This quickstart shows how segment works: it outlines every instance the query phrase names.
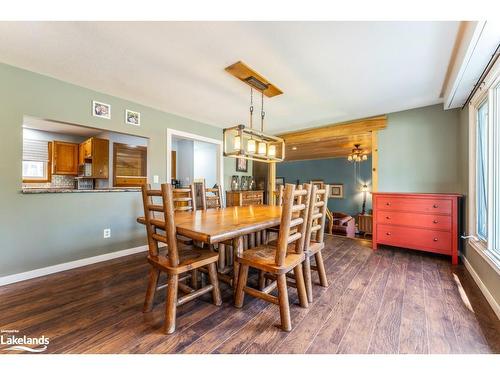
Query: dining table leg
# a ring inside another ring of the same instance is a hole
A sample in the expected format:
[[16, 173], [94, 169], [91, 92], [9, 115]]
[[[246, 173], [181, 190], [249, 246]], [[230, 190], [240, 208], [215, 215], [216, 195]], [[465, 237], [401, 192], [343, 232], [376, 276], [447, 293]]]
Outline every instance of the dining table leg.
[[239, 263], [236, 261], [239, 256], [243, 255], [243, 238], [244, 237], [240, 236], [233, 239], [233, 286], [233, 290], [236, 291], [236, 287], [238, 278], [239, 270]]

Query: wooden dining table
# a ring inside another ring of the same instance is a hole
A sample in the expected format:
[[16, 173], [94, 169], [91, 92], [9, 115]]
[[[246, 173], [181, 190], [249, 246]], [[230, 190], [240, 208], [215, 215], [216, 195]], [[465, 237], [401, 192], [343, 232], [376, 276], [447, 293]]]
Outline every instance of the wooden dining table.
[[[281, 207], [269, 205], [252, 205], [248, 206], [239, 206], [193, 211], [179, 211], [175, 213], [175, 221], [177, 234], [198, 241], [208, 244], [216, 244], [231, 240], [235, 259], [243, 253], [243, 237], [279, 225], [281, 216]], [[238, 267], [236, 261], [234, 264], [232, 285], [235, 286], [238, 274]], [[140, 217], [136, 220], [140, 223], [145, 224], [145, 217]]]

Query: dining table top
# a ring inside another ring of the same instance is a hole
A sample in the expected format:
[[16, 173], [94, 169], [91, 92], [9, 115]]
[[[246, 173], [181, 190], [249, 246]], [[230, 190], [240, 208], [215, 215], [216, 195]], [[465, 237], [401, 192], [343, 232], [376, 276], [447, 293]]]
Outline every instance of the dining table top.
[[[175, 213], [175, 219], [177, 234], [210, 244], [214, 244], [279, 225], [281, 217], [281, 207], [270, 205], [251, 205], [247, 206], [236, 206], [203, 210], [191, 211], [179, 211]], [[136, 220], [140, 223], [145, 224], [145, 217], [140, 217]]]

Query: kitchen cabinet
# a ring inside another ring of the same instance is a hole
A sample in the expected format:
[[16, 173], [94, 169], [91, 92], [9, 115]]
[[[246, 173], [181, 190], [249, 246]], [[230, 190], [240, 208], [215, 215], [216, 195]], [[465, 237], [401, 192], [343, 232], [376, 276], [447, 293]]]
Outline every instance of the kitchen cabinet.
[[78, 144], [74, 143], [65, 142], [59, 141], [54, 141], [52, 149], [52, 174], [59, 175], [78, 175]]
[[109, 177], [109, 141], [106, 139], [92, 137], [83, 142], [79, 146], [79, 164], [82, 168], [80, 170], [80, 175], [84, 175], [84, 170], [83, 166], [88, 163], [91, 164], [91, 176], [86, 176], [84, 177], [106, 179]]

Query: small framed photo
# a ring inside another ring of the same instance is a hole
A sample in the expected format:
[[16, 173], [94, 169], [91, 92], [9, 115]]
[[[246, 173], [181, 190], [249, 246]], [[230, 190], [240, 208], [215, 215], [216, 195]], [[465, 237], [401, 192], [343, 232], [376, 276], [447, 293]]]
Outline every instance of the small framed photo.
[[126, 109], [125, 114], [125, 121], [127, 125], [141, 126], [140, 125], [140, 112], [133, 111], [128, 109]]
[[236, 171], [239, 172], [247, 172], [248, 170], [248, 160], [243, 158], [236, 158]]
[[275, 182], [276, 186], [285, 185], [285, 178], [283, 177], [276, 177], [276, 178]]
[[96, 101], [92, 101], [92, 113], [94, 117], [98, 117], [108, 119], [112, 118], [111, 117], [111, 105], [104, 103]]
[[329, 198], [333, 198], [340, 199], [344, 198], [343, 189], [343, 184], [330, 184], [330, 187]]

